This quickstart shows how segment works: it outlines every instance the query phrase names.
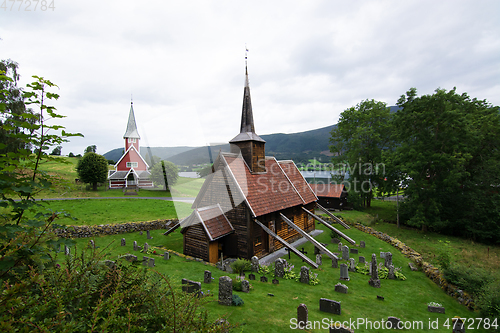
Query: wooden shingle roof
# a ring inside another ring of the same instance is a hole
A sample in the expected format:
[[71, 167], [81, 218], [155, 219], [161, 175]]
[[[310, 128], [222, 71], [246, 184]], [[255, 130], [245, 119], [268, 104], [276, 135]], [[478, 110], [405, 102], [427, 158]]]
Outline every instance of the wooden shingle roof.
[[180, 222], [180, 223], [184, 233], [187, 227], [201, 223], [207, 235], [211, 241], [215, 240], [222, 237], [234, 232], [234, 228], [224, 214], [219, 204], [211, 206], [205, 207], [195, 209], [189, 217]]
[[339, 198], [341, 197], [344, 190], [344, 185], [342, 184], [310, 184], [311, 187], [314, 192], [318, 197], [322, 197]]

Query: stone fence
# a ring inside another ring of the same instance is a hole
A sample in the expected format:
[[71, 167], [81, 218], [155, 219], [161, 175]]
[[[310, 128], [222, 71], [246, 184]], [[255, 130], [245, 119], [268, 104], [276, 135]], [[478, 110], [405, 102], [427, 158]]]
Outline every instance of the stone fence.
[[[458, 287], [448, 283], [437, 267], [427, 262], [425, 262], [420, 254], [396, 238], [394, 238], [384, 233], [377, 231], [370, 227], [365, 226], [359, 223], [352, 223], [340, 218], [346, 223], [368, 234], [370, 234], [390, 244], [397, 249], [404, 255], [415, 262], [423, 271], [426, 275], [428, 277], [438, 285], [449, 295], [457, 299], [459, 303], [468, 307], [469, 309], [474, 310], [475, 306], [474, 300], [470, 294], [461, 290]], [[333, 223], [335, 222], [331, 218], [325, 219]]]
[[65, 229], [56, 229], [55, 232], [58, 237], [71, 238], [81, 238], [125, 233], [150, 230], [167, 229], [177, 223], [179, 219], [171, 219], [167, 220], [158, 220], [142, 222], [132, 222], [111, 224], [84, 226], [69, 226]]

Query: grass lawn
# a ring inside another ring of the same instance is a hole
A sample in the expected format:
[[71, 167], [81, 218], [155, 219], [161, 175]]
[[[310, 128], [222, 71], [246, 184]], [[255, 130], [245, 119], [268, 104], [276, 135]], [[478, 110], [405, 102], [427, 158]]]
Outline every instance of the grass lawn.
[[[456, 316], [467, 317], [478, 317], [477, 313], [471, 312], [447, 295], [422, 272], [411, 272], [407, 265], [408, 259], [388, 244], [354, 228], [342, 231], [358, 243], [362, 240], [366, 242], [366, 249], [359, 248], [359, 255], [352, 255], [358, 262], [359, 256], [365, 256], [368, 261], [372, 253], [376, 253], [380, 263], [379, 252], [384, 251], [392, 251], [394, 265], [401, 268], [408, 280], [382, 280], [382, 286], [379, 290], [368, 285], [369, 276], [349, 272], [350, 281], [344, 282], [349, 288], [348, 295], [334, 292], [334, 285], [339, 282], [339, 268], [331, 268], [331, 262], [327, 256], [323, 254], [323, 266], [312, 272], [317, 273], [321, 284], [314, 286], [306, 285], [290, 280], [280, 280], [279, 285], [272, 285], [270, 275], [268, 284], [260, 282], [258, 273], [256, 281], [250, 281], [252, 286], [250, 293], [235, 292], [244, 300], [245, 304], [239, 307], [228, 307], [217, 304], [218, 278], [226, 274], [235, 279], [236, 274], [228, 274], [208, 265], [173, 255], [169, 261], [162, 260], [163, 249], [158, 251], [155, 270], [169, 276], [172, 281], [180, 286], [180, 279], [185, 278], [202, 282], [204, 269], [212, 270], [213, 282], [209, 284], [202, 283], [202, 290], [206, 293], [210, 290], [206, 307], [212, 319], [218, 316], [226, 315], [230, 323], [242, 324], [235, 332], [290, 332], [290, 318], [296, 318], [298, 305], [302, 303], [307, 304], [310, 321], [319, 321], [317, 329], [306, 330], [309, 332], [323, 332], [327, 330], [318, 326], [325, 320], [343, 321], [367, 319], [373, 322], [379, 322], [389, 316], [395, 316], [404, 321], [421, 322], [424, 328], [403, 330], [403, 332], [451, 332], [443, 326], [447, 319]], [[162, 236], [163, 230], [156, 230], [151, 232], [153, 239], [147, 241], [146, 234], [133, 233], [98, 237], [94, 238], [95, 243], [108, 259], [114, 259], [126, 253], [133, 253], [142, 259], [142, 253], [132, 251], [132, 244], [135, 239], [141, 245], [147, 242], [152, 246], [182, 251], [182, 235], [177, 231], [168, 236]], [[342, 302], [342, 315], [334, 315], [319, 311], [319, 298], [327, 298]], [[446, 308], [446, 315], [427, 312], [427, 302], [438, 302]], [[326, 244], [331, 251], [338, 252], [337, 245], [330, 242], [329, 232], [325, 231], [315, 239]], [[293, 254], [289, 262], [295, 266], [294, 272], [299, 273], [301, 266], [306, 265]], [[309, 256], [313, 260], [314, 248], [309, 242], [303, 245]], [[85, 248], [89, 243], [89, 239], [77, 239], [77, 249]], [[354, 331], [359, 332], [380, 332], [361, 325]], [[439, 330], [429, 329], [429, 322], [438, 320]], [[125, 247], [120, 246], [120, 238], [125, 238], [127, 243]], [[384, 296], [384, 301], [377, 300], [377, 295]], [[317, 225], [318, 229], [326, 230], [325, 226]], [[487, 332], [480, 329], [475, 332]]]

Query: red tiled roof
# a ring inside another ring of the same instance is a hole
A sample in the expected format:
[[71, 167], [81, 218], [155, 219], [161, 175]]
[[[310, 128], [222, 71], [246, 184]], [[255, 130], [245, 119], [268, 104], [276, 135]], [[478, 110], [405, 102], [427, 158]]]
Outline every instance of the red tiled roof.
[[297, 190], [302, 198], [305, 202], [305, 204], [316, 201], [318, 200], [315, 194], [298, 169], [293, 161], [278, 161], [283, 170]]
[[323, 197], [340, 198], [344, 189], [344, 185], [342, 184], [310, 184], [311, 187], [315, 193], [318, 197]]
[[[222, 157], [226, 162], [231, 173], [246, 198], [246, 202], [255, 216], [259, 216], [291, 207], [308, 203], [316, 200], [313, 193], [309, 193], [302, 183], [306, 180], [298, 178], [296, 173], [300, 173], [296, 168], [295, 164], [291, 163], [286, 164], [288, 171], [285, 173], [280, 164], [274, 157], [266, 157], [265, 164], [267, 173], [252, 174], [242, 158], [231, 154], [223, 154]], [[300, 189], [295, 188], [295, 183]]]
[[234, 229], [218, 204], [213, 206], [203, 207], [194, 210], [192, 214], [187, 218], [181, 222], [181, 226], [184, 228], [200, 223], [202, 224], [210, 240], [212, 241], [233, 232]]

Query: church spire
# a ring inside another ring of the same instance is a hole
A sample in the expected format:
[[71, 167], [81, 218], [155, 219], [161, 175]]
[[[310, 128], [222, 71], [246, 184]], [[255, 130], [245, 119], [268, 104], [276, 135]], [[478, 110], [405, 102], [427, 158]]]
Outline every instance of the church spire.
[[129, 138], [141, 139], [140, 138], [137, 129], [135, 118], [133, 107], [133, 103], [131, 100], [131, 106], [128, 120], [126, 132], [123, 137], [124, 139]]
[[251, 100], [249, 83], [247, 65], [245, 67], [245, 80], [244, 93], [242, 111], [241, 124], [240, 129], [240, 133], [249, 132], [255, 133], [253, 117]]

